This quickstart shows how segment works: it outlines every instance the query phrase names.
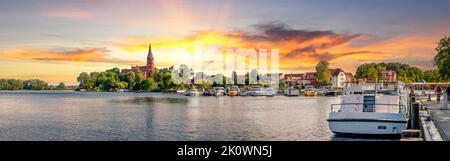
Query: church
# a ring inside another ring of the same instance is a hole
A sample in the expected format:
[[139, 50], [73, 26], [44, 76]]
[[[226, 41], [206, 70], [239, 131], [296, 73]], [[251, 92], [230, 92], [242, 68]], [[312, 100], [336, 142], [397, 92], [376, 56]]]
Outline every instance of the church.
[[131, 72], [136, 72], [136, 73], [140, 72], [143, 76], [144, 79], [146, 79], [153, 73], [155, 69], [154, 64], [154, 60], [151, 45], [150, 43], [149, 48], [149, 49], [147, 57], [147, 62], [146, 66], [142, 66], [134, 65], [131, 66], [131, 69], [123, 69], [121, 70], [121, 74], [125, 75]]

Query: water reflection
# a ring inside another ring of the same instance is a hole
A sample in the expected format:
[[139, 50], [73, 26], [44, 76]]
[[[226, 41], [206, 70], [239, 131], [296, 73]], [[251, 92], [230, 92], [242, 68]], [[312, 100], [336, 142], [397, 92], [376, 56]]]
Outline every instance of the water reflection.
[[135, 104], [153, 104], [157, 103], [162, 104], [166, 103], [171, 104], [186, 104], [190, 101], [186, 98], [165, 98], [147, 97], [134, 97], [136, 98], [120, 99], [115, 99], [111, 100], [110, 99], [111, 103], [116, 103]]
[[89, 93], [58, 91], [20, 91], [18, 92], [0, 92], [0, 140], [170, 140], [188, 140], [217, 140], [221, 141], [240, 140], [356, 140], [352, 138], [346, 138], [336, 137], [329, 131], [326, 119], [330, 110], [329, 105], [340, 101], [338, 97], [317, 97], [313, 98], [299, 97], [285, 97], [281, 96], [271, 97], [189, 97], [173, 94], [151, 93]]

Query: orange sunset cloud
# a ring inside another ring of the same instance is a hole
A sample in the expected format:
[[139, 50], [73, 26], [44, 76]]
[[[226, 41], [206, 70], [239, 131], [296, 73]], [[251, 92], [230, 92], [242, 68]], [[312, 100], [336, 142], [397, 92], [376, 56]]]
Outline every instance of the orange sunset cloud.
[[333, 61], [343, 57], [351, 58], [352, 57], [369, 57], [376, 58], [381, 56], [378, 53], [362, 47], [351, 47], [351, 43], [364, 35], [360, 34], [339, 34], [332, 31], [316, 31], [292, 29], [282, 24], [272, 23], [267, 24], [254, 25], [255, 32], [231, 31], [233, 32], [206, 31], [196, 32], [192, 34], [179, 36], [168, 38], [163, 36], [155, 37], [151, 36], [133, 37], [116, 40], [116, 47], [128, 53], [142, 53], [146, 51], [148, 47], [147, 41], [152, 41], [152, 46], [154, 50], [163, 49], [184, 48], [191, 52], [195, 41], [200, 42], [206, 47], [210, 46], [219, 47], [224, 52], [226, 48], [263, 49], [279, 49], [280, 53], [280, 64], [281, 70], [297, 70], [305, 68], [312, 68], [320, 60]]
[[125, 64], [138, 63], [133, 61], [128, 61], [110, 58], [108, 56], [106, 53], [109, 52], [105, 49], [101, 48], [88, 48], [84, 49], [59, 50], [52, 51], [33, 49], [12, 49], [6, 50], [1, 54], [0, 59], [17, 60], [31, 60], [40, 61], [61, 62], [87, 62], [106, 63], [121, 64]]

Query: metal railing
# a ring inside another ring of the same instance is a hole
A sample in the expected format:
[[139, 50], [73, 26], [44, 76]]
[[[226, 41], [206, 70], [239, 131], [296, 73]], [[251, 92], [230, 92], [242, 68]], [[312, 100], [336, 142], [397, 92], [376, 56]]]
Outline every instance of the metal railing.
[[[331, 104], [331, 112], [341, 112], [341, 107], [347, 105], [362, 105], [363, 109], [362, 111], [360, 112], [366, 112], [366, 110], [364, 110], [368, 108], [368, 106], [373, 106], [374, 110], [373, 112], [376, 112], [376, 106], [387, 106], [389, 112], [391, 111], [389, 107], [392, 106], [399, 106], [399, 110], [398, 113], [402, 113], [406, 108], [405, 109], [405, 105], [397, 104], [386, 104], [368, 103], [342, 103], [340, 104]], [[335, 107], [338, 106], [339, 106], [339, 108]]]

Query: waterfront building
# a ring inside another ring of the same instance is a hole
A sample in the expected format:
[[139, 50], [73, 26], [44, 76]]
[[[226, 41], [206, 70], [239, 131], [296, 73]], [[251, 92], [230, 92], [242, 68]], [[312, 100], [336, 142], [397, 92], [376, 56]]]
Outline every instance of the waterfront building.
[[[320, 86], [316, 78], [316, 73], [314, 72], [306, 72], [308, 73], [300, 74], [287, 74], [283, 75], [282, 80], [284, 80], [290, 86], [312, 86], [316, 87]], [[349, 82], [353, 82], [354, 77], [352, 73], [348, 73], [339, 68], [335, 69], [329, 69], [330, 71], [330, 76], [331, 86], [334, 88], [341, 88], [345, 86], [345, 83]]]
[[304, 74], [286, 74], [282, 77], [282, 81], [283, 79], [288, 85], [289, 86], [296, 86], [303, 85], [304, 83]]
[[349, 82], [354, 82], [354, 77], [352, 73], [345, 73], [346, 75], [346, 81]]
[[149, 50], [147, 56], [147, 62], [146, 66], [144, 66], [132, 65], [130, 69], [123, 69], [121, 70], [121, 74], [125, 75], [131, 72], [141, 73], [144, 79], [146, 79], [151, 75], [152, 75], [155, 69], [154, 64], [154, 59], [152, 51], [151, 44], [149, 46]]
[[345, 83], [352, 82], [353, 78], [353, 74], [352, 73], [348, 73], [344, 72], [341, 68], [336, 68], [338, 69], [330, 69], [331, 74], [330, 78], [332, 85], [333, 88], [341, 88], [345, 86]]
[[330, 69], [331, 76], [330, 77], [331, 83], [333, 88], [340, 88], [344, 87], [347, 79], [346, 80], [346, 75], [344, 71], [342, 69], [338, 68], [336, 69]]
[[395, 71], [389, 70], [385, 70], [387, 71], [383, 71], [382, 70], [381, 75], [384, 79], [384, 81], [389, 82], [396, 82], [397, 80], [397, 76]]
[[285, 74], [284, 76], [284, 80], [289, 81], [303, 80], [304, 78], [304, 74]]

